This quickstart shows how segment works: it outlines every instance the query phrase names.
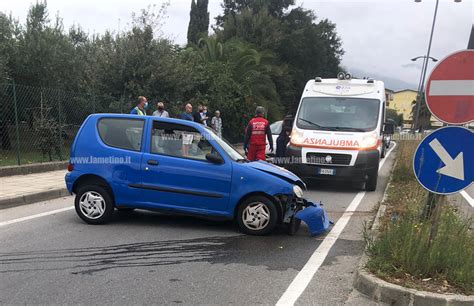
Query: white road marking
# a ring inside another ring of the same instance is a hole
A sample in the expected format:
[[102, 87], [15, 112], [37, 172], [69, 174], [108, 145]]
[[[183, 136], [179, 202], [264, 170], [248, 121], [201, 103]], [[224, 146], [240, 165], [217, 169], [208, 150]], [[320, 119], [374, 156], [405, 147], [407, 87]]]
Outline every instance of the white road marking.
[[470, 96], [474, 95], [474, 80], [432, 80], [430, 84], [429, 96]]
[[[366, 193], [365, 191], [360, 191], [355, 196], [343, 214], [338, 220], [334, 226], [324, 239], [323, 241], [311, 256], [308, 261], [292, 282], [276, 304], [277, 305], [294, 305], [294, 304], [304, 291], [317, 271], [324, 261], [332, 247], [342, 232], [364, 197]], [[379, 165], [379, 172], [390, 154], [396, 146], [395, 141], [393, 146], [387, 153], [385, 159], [382, 160]]]
[[20, 218], [14, 219], [7, 221], [0, 222], [0, 227], [16, 223], [25, 221], [42, 217], [47, 216], [66, 211], [74, 209], [74, 205], [73, 207], [68, 207], [51, 211], [46, 212], [29, 216]]
[[474, 199], [464, 190], [463, 189], [460, 193], [466, 200], [470, 205], [473, 209], [474, 207]]

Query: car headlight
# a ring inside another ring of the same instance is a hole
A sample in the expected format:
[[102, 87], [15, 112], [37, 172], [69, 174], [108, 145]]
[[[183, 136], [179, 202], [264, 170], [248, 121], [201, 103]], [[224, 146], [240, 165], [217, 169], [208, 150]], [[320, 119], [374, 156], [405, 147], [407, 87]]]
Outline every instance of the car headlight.
[[303, 197], [303, 191], [299, 186], [295, 185], [293, 187], [293, 191], [296, 196], [296, 197], [301, 198]]

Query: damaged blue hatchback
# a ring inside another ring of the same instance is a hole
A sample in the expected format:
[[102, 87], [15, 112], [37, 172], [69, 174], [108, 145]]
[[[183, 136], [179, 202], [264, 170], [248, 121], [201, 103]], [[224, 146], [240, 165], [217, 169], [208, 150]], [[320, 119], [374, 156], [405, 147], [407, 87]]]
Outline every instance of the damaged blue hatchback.
[[296, 213], [308, 206], [302, 195], [305, 185], [299, 177], [284, 169], [265, 162], [249, 162], [227, 142], [216, 135], [211, 129], [193, 122], [176, 119], [116, 114], [95, 114], [88, 117], [82, 125], [71, 148], [70, 161], [65, 179], [68, 191], [75, 196], [75, 209], [80, 218], [89, 224], [102, 224], [110, 219], [115, 209], [122, 211], [141, 209], [177, 214], [196, 215], [208, 218], [229, 219], [235, 220], [244, 234], [263, 235], [270, 233], [278, 224], [285, 224], [291, 234], [298, 229], [300, 221], [295, 218]]

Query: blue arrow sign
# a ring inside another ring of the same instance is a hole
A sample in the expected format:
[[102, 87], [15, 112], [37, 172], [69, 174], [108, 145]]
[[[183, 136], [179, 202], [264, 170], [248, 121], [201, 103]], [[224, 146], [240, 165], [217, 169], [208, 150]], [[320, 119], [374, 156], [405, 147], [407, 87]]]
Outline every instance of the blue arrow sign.
[[457, 192], [469, 186], [474, 181], [474, 133], [467, 128], [450, 126], [438, 129], [427, 136], [423, 140], [419, 145], [414, 156], [413, 167], [415, 175], [422, 186], [433, 193], [442, 194], [449, 194]]

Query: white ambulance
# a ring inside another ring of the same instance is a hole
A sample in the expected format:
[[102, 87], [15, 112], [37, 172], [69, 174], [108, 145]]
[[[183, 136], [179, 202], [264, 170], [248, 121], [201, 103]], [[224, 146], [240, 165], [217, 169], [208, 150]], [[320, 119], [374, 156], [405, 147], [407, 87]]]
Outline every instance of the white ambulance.
[[316, 78], [307, 82], [294, 120], [290, 143], [287, 148], [287, 168], [303, 178], [339, 180], [364, 183], [367, 191], [376, 190], [379, 160], [384, 157], [386, 147], [383, 143], [384, 129], [387, 134], [393, 134], [393, 125], [389, 124], [385, 125], [385, 90], [383, 82], [370, 79], [352, 79], [350, 74], [339, 73], [337, 79], [328, 79]]

